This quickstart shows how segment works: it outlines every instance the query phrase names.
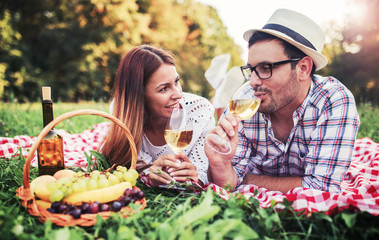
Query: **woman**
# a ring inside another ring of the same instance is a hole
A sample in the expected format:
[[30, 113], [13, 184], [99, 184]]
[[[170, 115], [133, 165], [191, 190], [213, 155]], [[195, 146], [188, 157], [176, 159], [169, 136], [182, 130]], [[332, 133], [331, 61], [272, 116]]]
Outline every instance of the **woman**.
[[[121, 61], [115, 79], [113, 96], [114, 100], [112, 113], [127, 126], [134, 137], [135, 143], [139, 151], [138, 156], [137, 169], [148, 175], [150, 184], [156, 186], [163, 184], [168, 184], [172, 181], [184, 182], [190, 178], [200, 184], [208, 183], [207, 174], [208, 160], [204, 152], [204, 138], [207, 132], [214, 127], [213, 106], [204, 98], [188, 93], [183, 93], [173, 58], [170, 54], [160, 49], [151, 46], [144, 45], [132, 49]], [[164, 133], [166, 123], [172, 111], [176, 107], [185, 108], [189, 118], [194, 121], [193, 137], [189, 146], [179, 154], [175, 155], [165, 142]], [[105, 142], [102, 148], [102, 153], [113, 163], [120, 165], [129, 165], [131, 157], [128, 143], [125, 138], [121, 129], [113, 124], [108, 135], [109, 141]]]

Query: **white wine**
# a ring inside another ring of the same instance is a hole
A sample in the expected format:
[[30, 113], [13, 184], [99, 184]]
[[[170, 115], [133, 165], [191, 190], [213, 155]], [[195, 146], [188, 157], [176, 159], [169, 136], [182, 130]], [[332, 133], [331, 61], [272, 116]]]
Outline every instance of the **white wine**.
[[190, 143], [192, 139], [193, 130], [165, 130], [164, 136], [166, 141], [169, 146], [174, 152], [175, 153], [177, 153], [181, 151], [187, 147]]
[[238, 116], [240, 119], [245, 120], [250, 118], [255, 114], [258, 109], [260, 104], [260, 100], [258, 99], [232, 99], [229, 104], [231, 113], [234, 115]]
[[[64, 162], [63, 141], [62, 137], [53, 129], [52, 129], [40, 143], [37, 149], [39, 175], [46, 175], [44, 174], [52, 175], [59, 170], [64, 169]], [[42, 90], [43, 102], [42, 100], [43, 119], [43, 123], [44, 127], [50, 123], [53, 119], [53, 103], [51, 99], [50, 87], [43, 87]]]

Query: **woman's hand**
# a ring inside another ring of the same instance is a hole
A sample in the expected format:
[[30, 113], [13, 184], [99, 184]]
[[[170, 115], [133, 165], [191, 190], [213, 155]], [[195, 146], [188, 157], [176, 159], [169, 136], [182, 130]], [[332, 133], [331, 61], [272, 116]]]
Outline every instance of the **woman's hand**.
[[181, 163], [179, 167], [174, 167], [168, 168], [168, 172], [172, 178], [173, 177], [176, 181], [183, 182], [184, 182], [190, 179], [191, 179], [198, 183], [198, 174], [196, 166], [192, 164], [192, 163], [188, 157], [188, 156], [181, 152], [176, 155], [176, 159], [181, 160]]
[[170, 184], [171, 181], [176, 181], [168, 172], [167, 170], [171, 168], [175, 169], [180, 167], [181, 163], [181, 162], [175, 155], [171, 154], [167, 154], [167, 155], [160, 156], [154, 161], [152, 166], [149, 169], [149, 174], [150, 184], [154, 186], [158, 186], [162, 184]]

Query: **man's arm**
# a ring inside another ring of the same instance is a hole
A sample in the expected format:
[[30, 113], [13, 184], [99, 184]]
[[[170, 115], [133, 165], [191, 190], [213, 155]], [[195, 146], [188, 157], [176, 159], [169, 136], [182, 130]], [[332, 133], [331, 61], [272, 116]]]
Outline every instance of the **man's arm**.
[[237, 185], [237, 177], [236, 173], [230, 163], [229, 166], [225, 165], [213, 165], [213, 167], [210, 163], [208, 170], [208, 177], [210, 182], [212, 182], [221, 187], [230, 186], [234, 189]]
[[269, 190], [274, 191], [281, 191], [281, 192], [285, 193], [292, 189], [296, 187], [302, 187], [302, 177], [276, 177], [264, 175], [246, 174], [242, 184], [252, 184], [263, 187]]
[[230, 144], [232, 149], [229, 154], [222, 154], [218, 153], [211, 148], [210, 148], [208, 144], [205, 144], [205, 152], [209, 162], [208, 175], [209, 181], [214, 183], [219, 186], [223, 187], [230, 184], [233, 189], [237, 186], [237, 176], [235, 171], [232, 165], [232, 158], [234, 157], [238, 143], [238, 125], [239, 121], [232, 115], [228, 115], [222, 118], [221, 118], [217, 126], [208, 133], [215, 134], [227, 138]]

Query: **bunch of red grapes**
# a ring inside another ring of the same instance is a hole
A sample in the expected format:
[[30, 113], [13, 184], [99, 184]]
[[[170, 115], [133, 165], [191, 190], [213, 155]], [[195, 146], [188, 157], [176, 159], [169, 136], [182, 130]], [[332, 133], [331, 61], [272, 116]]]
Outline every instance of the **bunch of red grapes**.
[[52, 213], [68, 214], [76, 219], [80, 218], [81, 214], [91, 213], [95, 213], [109, 211], [117, 212], [121, 210], [122, 207], [127, 206], [132, 202], [135, 202], [144, 198], [144, 192], [134, 188], [132, 189], [126, 189], [124, 193], [118, 200], [111, 203], [105, 203], [101, 204], [97, 201], [89, 203], [82, 203], [82, 205], [77, 206], [73, 205], [69, 205], [65, 203], [59, 202], [53, 202], [47, 210]]

